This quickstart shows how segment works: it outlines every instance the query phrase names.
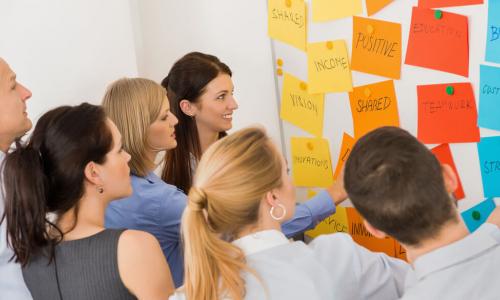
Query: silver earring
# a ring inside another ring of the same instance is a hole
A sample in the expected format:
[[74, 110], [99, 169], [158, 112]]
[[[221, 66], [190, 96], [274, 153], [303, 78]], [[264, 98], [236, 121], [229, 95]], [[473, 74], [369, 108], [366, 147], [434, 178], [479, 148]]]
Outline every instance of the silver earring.
[[278, 221], [282, 220], [285, 217], [286, 213], [286, 207], [284, 205], [280, 204], [277, 205], [282, 209], [283, 213], [278, 217], [274, 215], [274, 211], [275, 207], [271, 207], [270, 212], [271, 217], [275, 220]]

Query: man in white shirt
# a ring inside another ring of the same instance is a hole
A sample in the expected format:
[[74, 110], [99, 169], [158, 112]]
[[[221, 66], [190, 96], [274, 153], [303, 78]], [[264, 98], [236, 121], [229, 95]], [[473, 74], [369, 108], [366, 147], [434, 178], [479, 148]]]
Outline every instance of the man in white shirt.
[[402, 129], [394, 127], [384, 127], [375, 130], [358, 140], [346, 163], [344, 181], [346, 190], [352, 202], [365, 219], [365, 227], [376, 237], [392, 236], [406, 248], [408, 260], [413, 264], [413, 270], [407, 277], [403, 299], [500, 299], [500, 231], [498, 227], [499, 213], [497, 208], [486, 224], [471, 235], [460, 217], [452, 192], [457, 188], [457, 178], [450, 166], [440, 164], [434, 155], [412, 135]]
[[[9, 149], [14, 141], [31, 129], [32, 124], [26, 112], [26, 101], [31, 97], [31, 93], [26, 87], [16, 82], [16, 75], [2, 58], [0, 58], [0, 175], [2, 172], [2, 163]], [[6, 220], [2, 218], [4, 213], [4, 204], [2, 180], [0, 183], [0, 218], [2, 221], [0, 225], [0, 299], [14, 299], [18, 300], [31, 299], [31, 295], [27, 289], [22, 276], [20, 265], [11, 260], [13, 253], [12, 249], [7, 245]]]

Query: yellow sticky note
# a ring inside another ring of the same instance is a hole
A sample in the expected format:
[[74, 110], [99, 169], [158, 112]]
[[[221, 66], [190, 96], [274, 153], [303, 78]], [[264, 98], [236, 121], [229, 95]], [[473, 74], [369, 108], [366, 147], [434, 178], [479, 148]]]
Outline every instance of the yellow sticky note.
[[360, 17], [353, 17], [353, 24], [352, 53], [352, 70], [383, 76], [399, 80], [401, 71], [401, 24]]
[[368, 17], [374, 14], [379, 11], [393, 1], [394, 0], [366, 0], [366, 5]]
[[333, 175], [330, 157], [328, 141], [326, 139], [318, 138], [311, 138], [291, 137], [292, 172], [293, 179], [296, 186], [313, 187], [327, 187], [333, 184]]
[[324, 94], [309, 94], [307, 91], [307, 85], [301, 87], [302, 81], [291, 74], [285, 73], [284, 78], [282, 92], [280, 117], [285, 120], [314, 135], [320, 137], [322, 136], [323, 128], [324, 104]]
[[339, 154], [338, 162], [333, 176], [334, 180], [338, 180], [337, 179], [344, 164], [349, 156], [350, 153], [354, 145], [355, 141], [355, 139], [349, 135], [345, 133], [344, 132], [342, 141], [341, 150]]
[[352, 16], [358, 14], [362, 14], [362, 1], [360, 0], [312, 0], [312, 18], [314, 22], [318, 22], [338, 19]]
[[332, 42], [332, 41], [313, 43], [308, 44], [307, 52], [308, 60], [308, 73], [309, 93], [341, 92], [352, 91], [352, 80], [347, 49], [344, 40], [337, 40]]
[[346, 211], [346, 207], [338, 206], [336, 208], [336, 212], [322, 221], [313, 229], [305, 232], [305, 234], [312, 238], [316, 237], [323, 234], [329, 234], [339, 232], [349, 233], [348, 220]]
[[306, 34], [307, 30], [306, 5], [303, 0], [268, 0], [268, 35], [272, 38], [291, 45], [301, 50], [305, 51], [306, 47]]
[[316, 196], [317, 192], [315, 190], [311, 189], [307, 189], [307, 198], [309, 199], [315, 196]]
[[355, 139], [358, 139], [370, 131], [379, 127], [386, 126], [399, 126], [399, 118], [397, 100], [395, 92], [394, 85], [392, 80], [356, 87], [349, 93], [350, 105], [353, 118]]

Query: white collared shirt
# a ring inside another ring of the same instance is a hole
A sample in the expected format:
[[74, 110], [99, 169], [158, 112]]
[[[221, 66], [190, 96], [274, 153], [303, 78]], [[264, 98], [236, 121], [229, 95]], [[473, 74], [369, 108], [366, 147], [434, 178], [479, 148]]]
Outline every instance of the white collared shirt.
[[416, 259], [414, 263], [414, 271], [408, 278], [403, 299], [437, 299], [441, 300], [450, 299], [500, 299], [500, 230], [496, 225], [485, 223], [478, 230], [464, 238], [449, 245], [435, 250]]
[[[0, 299], [14, 299], [16, 300], [31, 299], [31, 296], [25, 284], [22, 274], [20, 265], [11, 261], [10, 263], [9, 261], [13, 254], [12, 249], [7, 246], [7, 237], [6, 224], [5, 220], [0, 225]], [[4, 206], [3, 191], [0, 189], [0, 219], [4, 212]], [[5, 155], [1, 150], [0, 152], [0, 172], [3, 172], [2, 165]], [[0, 181], [0, 187], [3, 188], [3, 185]]]
[[[242, 249], [246, 256], [248, 266], [259, 274], [260, 280], [251, 274], [245, 274], [246, 290], [245, 299], [259, 300], [264, 299], [282, 299], [291, 300], [298, 299], [316, 300], [333, 299], [337, 300], [375, 299], [396, 299], [401, 296], [406, 274], [409, 269], [409, 265], [398, 259], [391, 258], [384, 254], [371, 252], [353, 242], [352, 238], [348, 234], [338, 233], [318, 237], [311, 244], [307, 245], [301, 242], [290, 242], [279, 230], [267, 230], [245, 236], [233, 242], [236, 246]], [[169, 299], [185, 299], [181, 291]]]

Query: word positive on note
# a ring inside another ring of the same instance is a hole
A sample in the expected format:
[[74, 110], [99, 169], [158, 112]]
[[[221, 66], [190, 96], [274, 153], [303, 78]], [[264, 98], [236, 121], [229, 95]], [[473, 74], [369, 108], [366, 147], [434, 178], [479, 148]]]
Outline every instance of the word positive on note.
[[394, 0], [366, 0], [366, 5], [368, 17], [376, 13], [392, 2]]
[[395, 79], [399, 79], [401, 70], [401, 24], [360, 17], [353, 17], [353, 24], [352, 51], [352, 70], [383, 76]]
[[449, 144], [443, 144], [438, 146], [431, 149], [431, 151], [437, 158], [441, 164], [446, 164], [450, 166], [455, 174], [457, 178], [458, 184], [456, 189], [453, 193], [456, 200], [462, 200], [465, 196], [460, 177], [453, 159]]
[[317, 137], [321, 137], [323, 130], [324, 102], [324, 94], [309, 94], [307, 91], [307, 84], [299, 79], [290, 74], [285, 73], [284, 76], [282, 92], [280, 116], [282, 119], [287, 121]]
[[413, 7], [408, 44], [405, 62], [406, 64], [428, 68], [456, 74], [467, 77], [469, 72], [469, 53], [468, 30], [468, 20], [466, 16], [448, 12], [437, 11], [426, 8]]
[[500, 0], [489, 0], [488, 5], [488, 21], [487, 30], [486, 51], [486, 55], [485, 60], [491, 62], [500, 63]]
[[479, 127], [482, 127], [500, 131], [500, 68], [484, 65], [480, 65], [479, 106], [479, 112], [478, 123]]
[[292, 168], [292, 174], [294, 185], [306, 187], [328, 187], [333, 184], [333, 174], [328, 142], [326, 139], [318, 138], [313, 138], [291, 137], [291, 144]]
[[472, 5], [483, 4], [483, 0], [419, 0], [418, 3], [418, 7], [427, 8], [439, 8], [444, 7], [461, 6]]
[[349, 231], [347, 215], [346, 208], [341, 206], [337, 206], [335, 213], [325, 219], [321, 222], [313, 229], [305, 232], [306, 235], [312, 238], [316, 237], [323, 234], [328, 234], [340, 232], [348, 233]]
[[349, 233], [352, 237], [355, 242], [374, 252], [383, 252], [390, 256], [395, 257], [395, 246], [393, 238], [388, 237], [381, 239], [377, 238], [370, 233], [368, 231], [364, 225], [363, 219], [359, 213], [356, 209], [351, 207], [346, 207], [349, 226]]
[[443, 84], [423, 85], [417, 86], [418, 106], [418, 121], [417, 138], [422, 142], [428, 144], [455, 143], [478, 142], [480, 138], [479, 129], [477, 125], [477, 113], [475, 100], [471, 84], [469, 83], [451, 83], [447, 84]]
[[354, 138], [358, 139], [367, 133], [377, 128], [384, 126], [399, 126], [399, 117], [397, 100], [395, 92], [394, 85], [392, 80], [356, 87], [349, 93], [350, 105], [353, 118], [354, 128]]
[[334, 180], [337, 180], [338, 176], [339, 176], [342, 169], [350, 154], [355, 143], [355, 139], [353, 137], [346, 133], [343, 134], [341, 149], [338, 160], [336, 168], [333, 176]]
[[496, 206], [492, 198], [488, 198], [471, 208], [461, 213], [462, 218], [468, 229], [471, 233], [478, 229], [483, 223], [485, 223], [487, 219]]
[[307, 50], [308, 62], [308, 79], [309, 93], [346, 92], [352, 90], [352, 78], [347, 49], [344, 40], [338, 40], [334, 41], [328, 41], [308, 44]]
[[312, 0], [311, 7], [312, 5], [312, 18], [313, 22], [320, 22], [334, 20], [352, 16], [363, 12], [362, 4], [362, 0], [351, 0], [347, 1], [343, 0]]
[[484, 195], [486, 197], [500, 197], [500, 136], [496, 136], [492, 137], [483, 137], [477, 145], [478, 149], [481, 172], [483, 185]]
[[268, 35], [272, 38], [293, 46], [303, 51], [306, 49], [307, 20], [306, 15], [306, 3], [302, 0], [268, 0]]

